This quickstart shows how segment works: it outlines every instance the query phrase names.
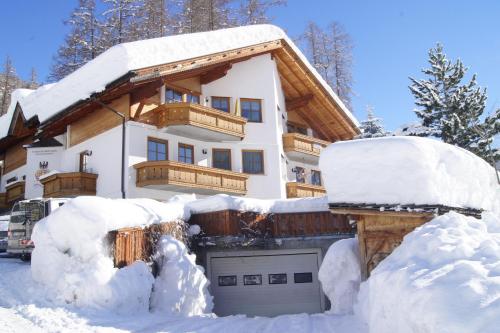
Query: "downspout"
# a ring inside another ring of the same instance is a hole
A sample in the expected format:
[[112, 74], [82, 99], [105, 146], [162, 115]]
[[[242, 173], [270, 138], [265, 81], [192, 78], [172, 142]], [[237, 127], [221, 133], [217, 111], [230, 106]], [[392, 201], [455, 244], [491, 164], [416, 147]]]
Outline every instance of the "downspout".
[[91, 100], [96, 103], [98, 104], [105, 109], [111, 111], [122, 119], [122, 138], [121, 173], [121, 188], [122, 198], [124, 199], [126, 198], [125, 185], [125, 153], [126, 131], [126, 119], [125, 115], [119, 112], [113, 108], [97, 99], [97, 98], [93, 97]]

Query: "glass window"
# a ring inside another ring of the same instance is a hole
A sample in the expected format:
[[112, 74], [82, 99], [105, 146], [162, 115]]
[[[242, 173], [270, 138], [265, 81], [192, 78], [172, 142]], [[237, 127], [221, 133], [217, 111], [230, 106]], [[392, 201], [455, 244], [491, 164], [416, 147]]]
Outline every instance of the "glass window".
[[305, 169], [301, 167], [295, 167], [296, 179], [297, 182], [301, 183], [305, 183]]
[[312, 170], [311, 173], [311, 184], [320, 186], [322, 185], [321, 178], [321, 172], [317, 170]]
[[223, 169], [227, 170], [231, 170], [231, 151], [228, 149], [213, 149], [213, 157], [212, 166], [215, 168]]
[[287, 284], [287, 277], [286, 273], [282, 273], [278, 274], [269, 274], [269, 284]]
[[262, 275], [258, 274], [260, 275], [244, 275], [243, 277], [244, 285], [262, 285]]
[[218, 285], [221, 286], [236, 286], [237, 284], [237, 279], [236, 275], [232, 275], [228, 276], [218, 276]]
[[165, 95], [165, 102], [168, 103], [182, 102], [182, 93], [173, 89], [169, 88], [166, 88]]
[[229, 113], [230, 111], [229, 101], [229, 97], [212, 97], [211, 99], [212, 107], [221, 111]]
[[304, 127], [295, 123], [287, 122], [287, 132], [290, 133], [297, 133], [305, 135], [307, 135], [307, 128]]
[[243, 171], [244, 173], [255, 174], [263, 174], [264, 172], [263, 151], [243, 151], [242, 153], [243, 165]]
[[148, 161], [158, 161], [167, 160], [168, 158], [168, 141], [159, 139], [152, 138], [148, 138], [148, 152], [147, 157]]
[[188, 145], [180, 143], [179, 144], [178, 161], [181, 162], [192, 164], [194, 164], [194, 148], [192, 145]]
[[242, 117], [246, 118], [248, 122], [262, 122], [261, 101], [262, 100], [252, 99], [241, 99], [241, 113]]
[[308, 273], [294, 273], [294, 283], [312, 283], [312, 273], [310, 272], [306, 272]]
[[186, 94], [186, 102], [199, 104], [200, 102], [200, 97], [198, 95]]

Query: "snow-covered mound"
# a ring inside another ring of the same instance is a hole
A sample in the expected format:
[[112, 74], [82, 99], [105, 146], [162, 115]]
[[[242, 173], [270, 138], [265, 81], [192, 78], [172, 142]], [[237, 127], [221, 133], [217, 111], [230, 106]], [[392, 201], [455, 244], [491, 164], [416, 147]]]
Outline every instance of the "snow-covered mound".
[[318, 274], [318, 278], [325, 294], [331, 302], [331, 307], [330, 312], [333, 314], [342, 314], [351, 313], [358, 294], [361, 278], [361, 271], [359, 254], [358, 239], [354, 238], [340, 240], [332, 244], [324, 257]]
[[70, 201], [36, 224], [32, 236], [35, 246], [31, 263], [33, 279], [43, 284], [47, 290], [48, 297], [57, 302], [71, 303], [82, 307], [105, 308], [113, 309], [118, 312], [129, 313], [148, 309], [153, 277], [144, 263], [137, 263], [121, 270], [114, 268], [113, 262], [108, 253], [104, 239], [109, 231], [125, 227], [140, 226], [189, 218], [189, 214], [183, 204], [175, 203], [162, 203], [148, 199], [126, 200], [117, 200], [94, 197], [79, 197]]
[[380, 138], [338, 142], [330, 145], [320, 154], [320, 167], [323, 173], [329, 201], [333, 203], [397, 204], [436, 205], [492, 210], [497, 209], [500, 204], [500, 187], [497, 182], [494, 169], [485, 161], [473, 154], [463, 149], [431, 139], [415, 137], [386, 137]]
[[369, 279], [361, 285], [358, 300], [359, 304], [356, 310], [364, 316], [372, 333], [399, 332], [477, 333], [499, 332], [500, 324], [500, 219], [486, 212], [481, 220], [451, 212], [436, 218], [407, 235], [401, 245], [372, 271]]
[[180, 314], [186, 316], [193, 316], [211, 312], [213, 307], [212, 297], [208, 291], [209, 282], [205, 275], [202, 267], [195, 264], [195, 255], [190, 255], [185, 245], [179, 241], [170, 236], [163, 236], [160, 240], [158, 246], [157, 261], [161, 267], [159, 276], [155, 280], [153, 292], [151, 298], [151, 306], [154, 311], [172, 314]]

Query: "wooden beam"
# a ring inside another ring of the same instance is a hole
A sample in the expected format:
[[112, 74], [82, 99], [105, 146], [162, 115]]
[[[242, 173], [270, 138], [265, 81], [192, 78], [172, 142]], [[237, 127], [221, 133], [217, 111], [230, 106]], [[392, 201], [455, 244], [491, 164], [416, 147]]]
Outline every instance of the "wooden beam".
[[131, 98], [130, 105], [135, 104], [153, 96], [157, 93], [157, 89], [163, 86], [163, 81], [160, 79], [158, 79], [154, 81], [141, 86], [140, 87], [136, 89], [131, 91]]
[[294, 110], [298, 108], [306, 107], [309, 103], [312, 100], [313, 96], [312, 94], [308, 94], [297, 98], [292, 99], [288, 99], [284, 102], [286, 102], [286, 108], [287, 112]]
[[227, 75], [228, 71], [232, 68], [232, 63], [229, 62], [221, 66], [215, 68], [205, 73], [200, 76], [200, 84], [207, 84], [214, 81], [219, 79]]

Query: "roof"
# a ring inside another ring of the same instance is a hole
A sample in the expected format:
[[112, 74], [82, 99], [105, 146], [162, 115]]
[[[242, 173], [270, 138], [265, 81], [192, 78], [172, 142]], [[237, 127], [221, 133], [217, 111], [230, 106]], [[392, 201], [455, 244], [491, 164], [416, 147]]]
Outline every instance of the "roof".
[[43, 138], [41, 139], [36, 141], [30, 144], [24, 146], [27, 148], [41, 148], [54, 147], [58, 147], [63, 146], [63, 144], [57, 140], [53, 138]]
[[[108, 85], [134, 71], [146, 68], [209, 55], [279, 40], [283, 40], [291, 47], [295, 54], [305, 65], [353, 124], [358, 127], [357, 121], [302, 53], [288, 37], [282, 29], [272, 25], [253, 25], [213, 31], [171, 36], [120, 44], [111, 48], [63, 79], [53, 84], [43, 86], [32, 92], [18, 95], [11, 100], [20, 102], [26, 119], [37, 116], [40, 123], [45, 122], [59, 113], [81, 101], [85, 100], [94, 94], [104, 91]], [[5, 134], [0, 131], [0, 137]]]
[[9, 131], [12, 121], [13, 116], [18, 105], [18, 102], [21, 106], [25, 98], [35, 91], [34, 90], [26, 89], [17, 89], [12, 92], [11, 97], [11, 101], [6, 113], [0, 117], [0, 138], [6, 137], [9, 133]]

